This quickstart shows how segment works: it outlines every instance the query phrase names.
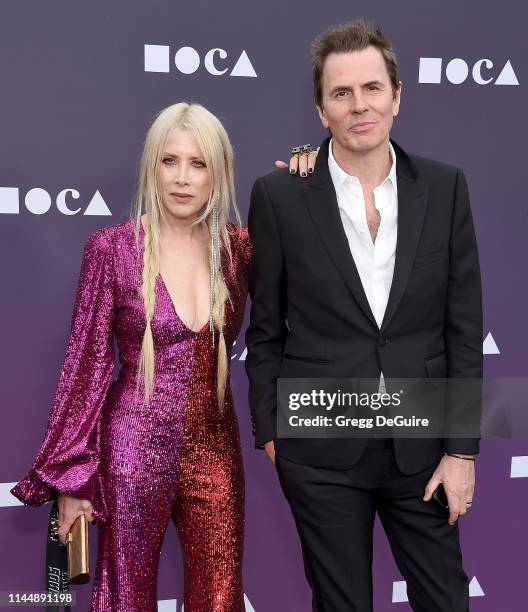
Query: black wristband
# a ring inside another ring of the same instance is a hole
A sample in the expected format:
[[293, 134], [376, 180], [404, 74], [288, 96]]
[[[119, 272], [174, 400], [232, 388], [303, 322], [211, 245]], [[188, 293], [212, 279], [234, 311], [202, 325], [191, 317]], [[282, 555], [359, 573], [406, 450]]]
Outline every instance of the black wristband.
[[465, 460], [470, 461], [475, 461], [475, 457], [465, 457], [452, 453], [444, 453], [448, 456], [449, 456]]

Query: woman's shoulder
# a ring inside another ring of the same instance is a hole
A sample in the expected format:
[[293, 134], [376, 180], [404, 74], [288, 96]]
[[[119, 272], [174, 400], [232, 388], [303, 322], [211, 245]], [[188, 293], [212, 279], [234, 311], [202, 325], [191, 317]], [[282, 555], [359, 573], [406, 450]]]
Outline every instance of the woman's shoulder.
[[248, 235], [248, 228], [232, 222], [228, 222], [226, 225], [227, 230], [230, 236], [235, 238], [238, 237], [241, 239], [246, 239]]
[[112, 250], [116, 247], [118, 243], [124, 239], [128, 239], [134, 235], [134, 220], [130, 219], [119, 224], [114, 224], [101, 228], [90, 234], [86, 242], [86, 249], [101, 251], [105, 251]]
[[237, 224], [229, 222], [226, 226], [231, 242], [231, 248], [242, 255], [245, 262], [249, 262], [251, 255], [251, 243], [247, 227], [243, 227]]
[[250, 241], [249, 237], [248, 228], [235, 223], [229, 222], [226, 224], [226, 228], [231, 241], [232, 246], [238, 245], [244, 249]]

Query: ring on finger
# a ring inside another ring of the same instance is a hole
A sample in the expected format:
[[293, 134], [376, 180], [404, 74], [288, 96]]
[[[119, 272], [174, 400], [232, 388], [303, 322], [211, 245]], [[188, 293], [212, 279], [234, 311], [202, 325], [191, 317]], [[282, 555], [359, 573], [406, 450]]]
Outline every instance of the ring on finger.
[[302, 155], [307, 155], [311, 152], [313, 151], [313, 147], [309, 144], [305, 144], [307, 145], [298, 146], [293, 148], [291, 152], [291, 155], [295, 157], [299, 157]]

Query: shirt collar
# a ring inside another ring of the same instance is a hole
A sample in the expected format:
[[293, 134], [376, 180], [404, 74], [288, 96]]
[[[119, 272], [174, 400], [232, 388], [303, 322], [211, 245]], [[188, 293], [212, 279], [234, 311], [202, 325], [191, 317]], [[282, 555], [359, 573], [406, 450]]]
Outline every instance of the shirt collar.
[[[339, 193], [345, 181], [349, 178], [359, 181], [357, 177], [348, 174], [339, 166], [334, 157], [332, 148], [333, 146], [333, 138], [329, 142], [328, 164], [329, 170], [336, 192]], [[389, 172], [387, 176], [381, 184], [385, 183], [387, 180], [390, 181], [397, 196], [396, 160], [396, 155], [392, 144], [389, 140], [390, 153], [391, 153], [392, 164]]]

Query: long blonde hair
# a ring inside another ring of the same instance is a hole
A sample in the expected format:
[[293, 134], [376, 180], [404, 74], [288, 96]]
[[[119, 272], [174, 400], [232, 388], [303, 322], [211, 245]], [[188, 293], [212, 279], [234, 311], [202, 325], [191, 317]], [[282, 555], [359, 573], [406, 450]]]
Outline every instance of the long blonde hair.
[[[194, 224], [206, 223], [212, 236], [213, 232], [213, 208], [216, 204], [218, 215], [218, 250], [227, 253], [229, 265], [233, 265], [227, 224], [231, 208], [239, 225], [240, 217], [236, 204], [233, 168], [233, 150], [226, 131], [219, 119], [201, 105], [182, 102], [163, 109], [157, 116], [147, 133], [140, 162], [137, 192], [134, 207], [136, 245], [140, 254], [141, 217], [145, 212], [142, 283], [141, 290], [146, 316], [146, 325], [140, 354], [137, 383], [139, 387], [143, 383], [146, 403], [150, 400], [153, 390], [155, 361], [153, 336], [151, 326], [155, 303], [155, 282], [160, 270], [160, 219], [164, 214], [158, 183], [158, 172], [168, 134], [175, 128], [187, 130], [195, 137], [202, 152], [211, 178], [211, 190], [207, 202]], [[228, 359], [223, 330], [225, 304], [229, 297], [221, 267], [221, 257], [211, 257], [211, 240], [210, 247], [211, 279], [215, 278], [213, 298], [211, 306], [214, 323], [219, 332], [217, 374], [217, 395], [219, 407], [223, 408], [228, 368]]]

